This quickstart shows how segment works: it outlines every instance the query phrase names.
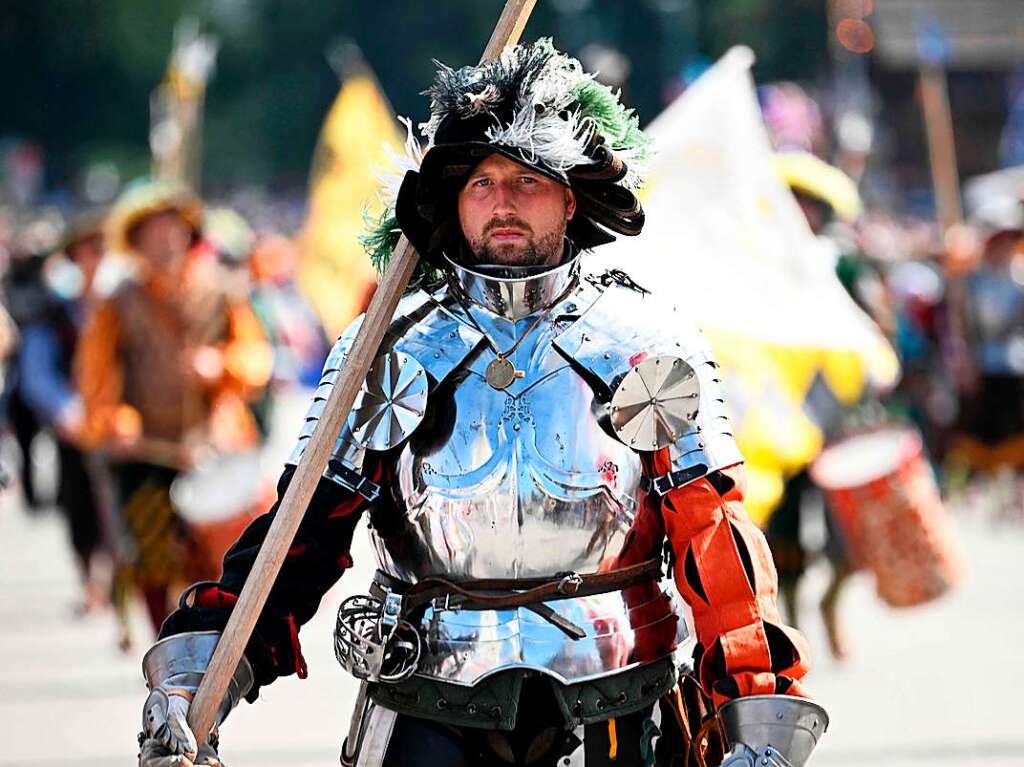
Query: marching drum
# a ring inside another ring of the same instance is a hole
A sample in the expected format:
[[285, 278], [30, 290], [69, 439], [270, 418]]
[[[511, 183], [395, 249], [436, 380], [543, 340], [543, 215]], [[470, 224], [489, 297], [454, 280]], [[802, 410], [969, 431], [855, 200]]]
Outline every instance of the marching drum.
[[252, 520], [267, 510], [273, 501], [274, 486], [264, 478], [260, 451], [221, 454], [179, 475], [174, 481], [170, 490], [171, 499], [177, 512], [188, 525], [197, 549], [198, 568], [207, 571], [202, 576], [210, 578], [219, 576], [222, 557]]
[[811, 466], [810, 475], [826, 494], [831, 512], [846, 538], [853, 565], [871, 570], [875, 574], [877, 594], [889, 605], [899, 607], [923, 604], [942, 595], [958, 582], [961, 565], [952, 527], [945, 513], [933, 475], [924, 457], [921, 439], [915, 430], [887, 427], [847, 437], [826, 448]]

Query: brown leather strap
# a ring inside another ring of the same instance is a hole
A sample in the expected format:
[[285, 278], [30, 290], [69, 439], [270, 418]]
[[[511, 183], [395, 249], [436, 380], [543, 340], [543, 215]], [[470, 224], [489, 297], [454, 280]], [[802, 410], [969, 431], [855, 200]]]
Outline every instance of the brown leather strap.
[[661, 562], [659, 558], [653, 558], [638, 564], [604, 572], [581, 574], [572, 572], [560, 573], [550, 577], [513, 579], [481, 579], [457, 582], [438, 576], [427, 577], [412, 585], [378, 573], [378, 582], [403, 596], [403, 613], [410, 613], [437, 600], [440, 606], [450, 609], [510, 609], [550, 601], [622, 590], [638, 583], [661, 578]]

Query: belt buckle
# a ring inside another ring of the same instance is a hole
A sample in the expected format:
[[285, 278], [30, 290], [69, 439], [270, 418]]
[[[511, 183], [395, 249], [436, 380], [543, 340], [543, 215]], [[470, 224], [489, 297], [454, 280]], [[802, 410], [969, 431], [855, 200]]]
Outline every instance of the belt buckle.
[[664, 496], [676, 486], [675, 478], [672, 473], [667, 473], [654, 479], [652, 483], [654, 489], [660, 496]]
[[583, 583], [582, 576], [576, 572], [568, 572], [562, 578], [557, 587], [558, 592], [564, 595], [571, 595], [578, 592]]
[[440, 597], [435, 597], [431, 599], [430, 605], [433, 612], [436, 613], [451, 611], [452, 612], [457, 612], [461, 610], [461, 605], [457, 603], [453, 606], [451, 602], [452, 596], [451, 592], [446, 592], [443, 598], [443, 602], [439, 603]]

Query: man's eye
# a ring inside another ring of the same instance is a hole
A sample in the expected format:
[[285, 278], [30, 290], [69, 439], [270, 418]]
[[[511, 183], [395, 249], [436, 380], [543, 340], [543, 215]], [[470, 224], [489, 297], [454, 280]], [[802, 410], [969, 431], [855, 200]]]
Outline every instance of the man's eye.
[[484, 178], [480, 178], [473, 181], [472, 185], [476, 187], [481, 187], [485, 186], [490, 185], [490, 179]]
[[524, 176], [520, 178], [521, 183], [526, 184], [533, 184], [537, 183], [537, 178], [530, 176]]

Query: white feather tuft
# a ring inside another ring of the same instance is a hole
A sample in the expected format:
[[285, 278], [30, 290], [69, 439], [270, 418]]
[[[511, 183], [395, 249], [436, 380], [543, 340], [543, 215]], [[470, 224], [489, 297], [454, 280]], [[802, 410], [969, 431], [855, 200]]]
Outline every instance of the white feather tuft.
[[585, 150], [593, 134], [593, 125], [588, 121], [581, 121], [578, 114], [572, 113], [566, 119], [558, 114], [546, 112], [539, 115], [531, 104], [518, 109], [511, 124], [495, 126], [487, 131], [487, 139], [495, 144], [518, 149], [525, 161], [532, 164], [539, 162], [558, 173], [565, 174], [573, 167], [593, 164], [593, 160], [586, 154]]
[[376, 177], [381, 186], [379, 197], [387, 209], [393, 210], [396, 202], [401, 184], [408, 170], [418, 170], [422, 161], [425, 150], [416, 136], [414, 127], [411, 119], [399, 116], [399, 121], [405, 126], [407, 134], [403, 152], [399, 152], [389, 145], [385, 146], [389, 159], [389, 165], [377, 170]]

